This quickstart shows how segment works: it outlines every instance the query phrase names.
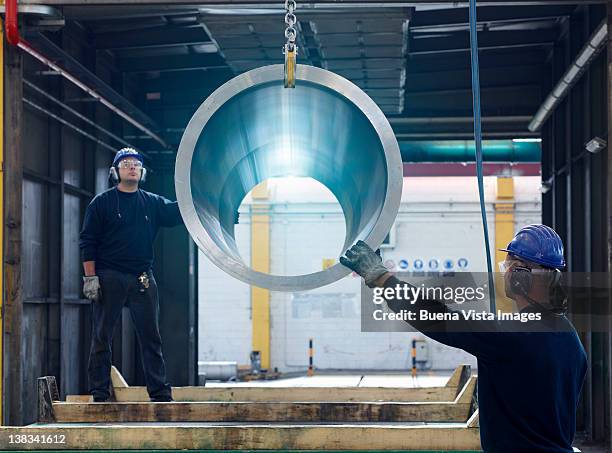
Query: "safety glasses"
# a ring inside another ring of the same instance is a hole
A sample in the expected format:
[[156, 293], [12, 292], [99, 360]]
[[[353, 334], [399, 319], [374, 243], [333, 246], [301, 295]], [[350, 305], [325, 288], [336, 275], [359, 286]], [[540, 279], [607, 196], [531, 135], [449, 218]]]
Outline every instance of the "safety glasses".
[[141, 162], [137, 160], [127, 160], [127, 159], [119, 162], [118, 167], [121, 168], [125, 169], [130, 168], [136, 168], [138, 169], [143, 167], [142, 162]]
[[500, 261], [499, 263], [498, 261], [498, 266], [500, 273], [505, 273], [510, 267], [510, 263], [508, 263], [505, 261]]
[[535, 274], [540, 273], [548, 273], [552, 271], [549, 269], [536, 268], [528, 267], [517, 262], [507, 261], [502, 261], [498, 263], [499, 272], [504, 273], [514, 266], [515, 267], [523, 269]]

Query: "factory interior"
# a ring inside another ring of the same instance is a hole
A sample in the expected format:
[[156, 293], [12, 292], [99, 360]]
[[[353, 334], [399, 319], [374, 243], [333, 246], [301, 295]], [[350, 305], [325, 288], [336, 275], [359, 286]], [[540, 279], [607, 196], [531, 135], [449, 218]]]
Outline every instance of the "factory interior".
[[[286, 0], [5, 0], [0, 4], [2, 43], [0, 50], [0, 190], [2, 218], [0, 450], [258, 451], [569, 451], [558, 446], [547, 449], [507, 448], [486, 434], [510, 429], [493, 416], [486, 398], [489, 362], [463, 348], [450, 346], [400, 322], [388, 330], [367, 323], [371, 305], [368, 274], [338, 261], [360, 239], [377, 251], [386, 276], [472, 275], [486, 282], [485, 310], [514, 311], [497, 264], [514, 255], [509, 244], [526, 225], [547, 225], [561, 239], [564, 281], [588, 281], [585, 298], [568, 291], [566, 317], [574, 326], [587, 361], [573, 404], [559, 402], [571, 412], [568, 444], [584, 452], [612, 452], [612, 165], [607, 144], [612, 123], [612, 1], [600, 0]], [[91, 389], [92, 360], [98, 319], [93, 304], [110, 303], [103, 273], [95, 297], [88, 297], [83, 252], [84, 218], [99, 193], [116, 194], [125, 179], [108, 177], [122, 162], [146, 169], [136, 185], [178, 204], [182, 220], [173, 227], [166, 223], [152, 239], [155, 261], [138, 290], [145, 293], [154, 274], [159, 296], [158, 323], [171, 399], [155, 401], [136, 309], [120, 307], [111, 334], [110, 397], [99, 400]], [[563, 398], [571, 393], [554, 369], [536, 375], [523, 368], [516, 349], [504, 369], [517, 376], [502, 388], [527, 396], [542, 375]]]

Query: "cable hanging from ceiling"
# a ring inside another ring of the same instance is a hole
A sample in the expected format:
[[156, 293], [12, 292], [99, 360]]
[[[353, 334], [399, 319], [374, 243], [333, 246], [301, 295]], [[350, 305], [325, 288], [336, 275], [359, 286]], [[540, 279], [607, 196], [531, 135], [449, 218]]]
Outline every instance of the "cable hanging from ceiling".
[[469, 0], [469, 7], [470, 48], [471, 52], [471, 71], [473, 103], [474, 125], [475, 155], [480, 206], [483, 228], [485, 249], [486, 255], [490, 302], [490, 312], [496, 312], [494, 278], [492, 266], [491, 254], [485, 202], [484, 197], [483, 166], [481, 112], [479, 69], [477, 30], [477, 21], [476, 0]]

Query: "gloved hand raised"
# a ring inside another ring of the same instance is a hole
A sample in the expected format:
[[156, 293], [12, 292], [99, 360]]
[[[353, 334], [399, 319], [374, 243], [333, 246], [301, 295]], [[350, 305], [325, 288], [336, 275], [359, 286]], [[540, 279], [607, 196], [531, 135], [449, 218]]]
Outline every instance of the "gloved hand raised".
[[84, 284], [83, 285], [83, 292], [86, 298], [90, 300], [95, 301], [99, 300], [100, 294], [100, 285], [98, 276], [84, 276], [83, 279]]
[[375, 286], [375, 282], [383, 275], [389, 271], [384, 267], [380, 255], [375, 252], [364, 242], [360, 240], [347, 251], [344, 256], [340, 257], [340, 263], [349, 268], [364, 278], [366, 285], [371, 288]]

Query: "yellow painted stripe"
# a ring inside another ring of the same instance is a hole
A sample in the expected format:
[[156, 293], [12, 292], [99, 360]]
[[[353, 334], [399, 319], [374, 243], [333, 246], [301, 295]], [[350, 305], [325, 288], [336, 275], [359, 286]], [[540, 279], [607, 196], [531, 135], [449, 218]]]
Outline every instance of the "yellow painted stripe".
[[504, 260], [507, 254], [499, 249], [505, 249], [514, 236], [514, 182], [512, 177], [497, 177], [497, 196], [498, 202], [495, 203], [495, 264], [496, 280], [495, 284], [496, 288], [496, 296], [497, 308], [503, 312], [510, 312], [513, 308], [513, 304], [511, 300], [505, 296], [503, 277], [499, 272], [497, 268], [497, 263]]
[[[264, 181], [254, 188], [252, 192], [254, 204], [251, 205], [251, 266], [253, 270], [264, 273], [270, 273], [270, 217], [267, 213], [270, 205], [260, 203], [269, 199], [268, 184]], [[252, 321], [252, 349], [260, 352], [261, 364], [262, 368], [270, 369], [270, 294], [269, 290], [252, 286], [251, 291]]]

